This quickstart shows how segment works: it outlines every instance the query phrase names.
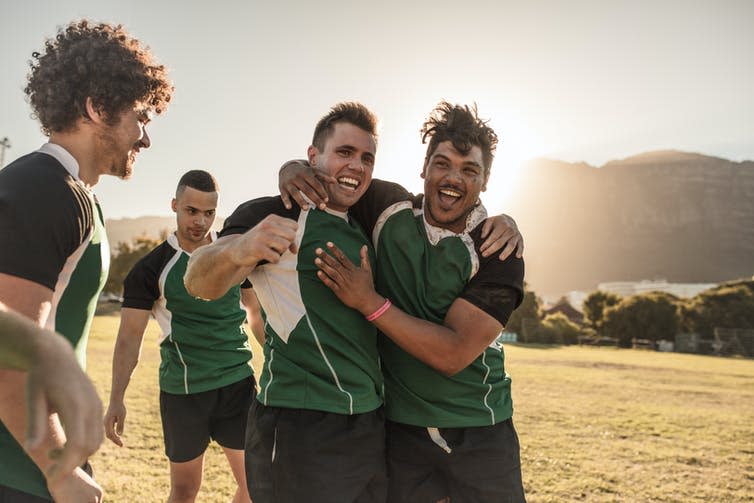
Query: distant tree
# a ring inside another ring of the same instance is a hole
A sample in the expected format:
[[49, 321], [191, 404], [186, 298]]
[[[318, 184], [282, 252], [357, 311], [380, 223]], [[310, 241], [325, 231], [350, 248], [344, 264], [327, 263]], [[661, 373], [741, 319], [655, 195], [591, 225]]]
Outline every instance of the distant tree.
[[160, 238], [156, 239], [145, 236], [135, 237], [130, 243], [124, 242], [119, 242], [111, 256], [110, 271], [104, 290], [106, 292], [118, 295], [122, 295], [124, 279], [136, 263], [136, 262], [167, 238], [167, 233], [163, 232]]
[[588, 294], [582, 305], [585, 323], [588, 327], [592, 328], [596, 332], [600, 334], [605, 310], [610, 307], [616, 305], [621, 301], [621, 297], [615, 293], [598, 290]]
[[754, 328], [754, 281], [745, 281], [731, 284], [724, 284], [712, 289], [702, 292], [693, 298], [685, 302], [681, 307], [681, 325], [685, 331], [698, 333], [704, 338], [712, 338], [714, 327], [729, 328]]
[[558, 312], [546, 316], [543, 320], [540, 327], [538, 335], [538, 342], [546, 343], [565, 344], [574, 344], [578, 342], [578, 337], [581, 331], [580, 327], [569, 319], [565, 314]]
[[715, 290], [719, 290], [728, 287], [744, 287], [749, 290], [754, 294], [754, 276], [750, 279], [740, 279], [724, 282], [704, 292], [710, 292]]
[[540, 302], [535, 293], [528, 289], [528, 285], [524, 284], [525, 292], [523, 300], [521, 304], [511, 315], [505, 327], [506, 331], [516, 333], [523, 337], [523, 331], [524, 320], [531, 320], [526, 324], [529, 326], [538, 325], [540, 317]]
[[679, 328], [679, 315], [675, 297], [669, 294], [660, 292], [650, 292], [650, 293], [626, 297], [617, 304], [605, 310], [602, 325], [602, 330], [605, 335], [617, 338], [621, 347], [631, 347], [631, 338], [646, 339], [657, 341], [663, 339], [673, 340]]

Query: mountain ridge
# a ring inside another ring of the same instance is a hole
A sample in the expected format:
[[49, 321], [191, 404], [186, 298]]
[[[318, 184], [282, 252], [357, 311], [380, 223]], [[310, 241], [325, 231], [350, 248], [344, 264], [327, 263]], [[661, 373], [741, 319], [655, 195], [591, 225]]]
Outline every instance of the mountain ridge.
[[754, 273], [754, 161], [737, 162], [701, 154], [678, 151], [661, 151], [640, 154], [621, 160], [610, 161], [598, 169], [587, 164], [537, 159], [527, 163], [506, 209], [518, 222], [526, 241], [527, 277], [533, 288], [552, 294], [573, 290], [591, 290], [600, 282], [660, 278], [676, 282], [714, 282], [750, 276]]
[[[694, 283], [720, 282], [754, 275], [754, 161], [734, 161], [692, 152], [660, 150], [609, 161], [597, 168], [584, 162], [568, 162], [544, 158], [534, 159], [525, 165], [504, 211], [516, 219], [526, 242], [527, 282], [538, 294], [555, 295], [574, 290], [593, 290], [601, 282], [664, 278], [671, 282]], [[142, 234], [157, 238], [163, 230], [172, 232], [175, 227], [174, 216], [149, 216], [107, 220], [111, 248]], [[218, 218], [215, 227], [220, 228], [223, 219]]]

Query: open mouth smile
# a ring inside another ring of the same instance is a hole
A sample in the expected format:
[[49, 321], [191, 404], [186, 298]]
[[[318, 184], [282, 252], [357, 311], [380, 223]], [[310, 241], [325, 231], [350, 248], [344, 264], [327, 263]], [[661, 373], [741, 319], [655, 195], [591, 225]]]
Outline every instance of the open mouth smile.
[[355, 191], [359, 187], [361, 182], [357, 179], [350, 177], [344, 176], [337, 179], [339, 186]]
[[438, 191], [438, 198], [441, 203], [445, 206], [451, 206], [462, 199], [463, 193], [453, 188], [449, 188], [440, 188]]

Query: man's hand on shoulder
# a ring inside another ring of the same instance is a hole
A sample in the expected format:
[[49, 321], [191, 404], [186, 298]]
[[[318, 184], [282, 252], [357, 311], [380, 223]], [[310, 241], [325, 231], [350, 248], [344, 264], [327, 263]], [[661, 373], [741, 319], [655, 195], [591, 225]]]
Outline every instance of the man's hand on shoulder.
[[502, 262], [507, 258], [515, 251], [517, 258], [522, 258], [524, 250], [524, 244], [523, 237], [520, 232], [514, 219], [506, 214], [500, 214], [486, 219], [483, 225], [481, 236], [485, 240], [480, 247], [483, 256], [488, 257], [502, 249], [499, 258]]
[[336, 183], [335, 178], [310, 166], [308, 162], [303, 160], [295, 160], [284, 163], [279, 172], [279, 188], [282, 200], [287, 209], [292, 208], [291, 199], [295, 200], [302, 209], [307, 209], [309, 205], [307, 198], [319, 209], [324, 209], [328, 201], [328, 196], [324, 184]]

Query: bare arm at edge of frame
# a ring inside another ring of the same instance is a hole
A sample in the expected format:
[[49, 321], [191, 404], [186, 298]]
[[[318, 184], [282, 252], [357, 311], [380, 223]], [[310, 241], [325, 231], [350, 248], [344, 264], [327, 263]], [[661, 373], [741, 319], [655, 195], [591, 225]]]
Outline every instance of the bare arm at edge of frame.
[[[102, 494], [102, 488], [77, 465], [72, 471], [63, 471], [60, 464], [50, 457], [50, 453], [66, 453], [75, 450], [74, 444], [66, 451], [66, 436], [56, 413], [49, 413], [45, 421], [42, 441], [24, 450], [46, 477], [49, 491], [55, 500], [62, 503], [80, 501], [98, 500]], [[0, 300], [10, 309], [28, 318], [39, 327], [44, 327], [52, 305], [52, 290], [37, 283], [11, 275], [0, 273]], [[29, 419], [26, 406], [27, 372], [2, 369], [0, 373], [0, 418], [18, 443], [24, 446]], [[92, 428], [101, 428], [101, 417]], [[66, 465], [71, 464], [66, 459]]]

